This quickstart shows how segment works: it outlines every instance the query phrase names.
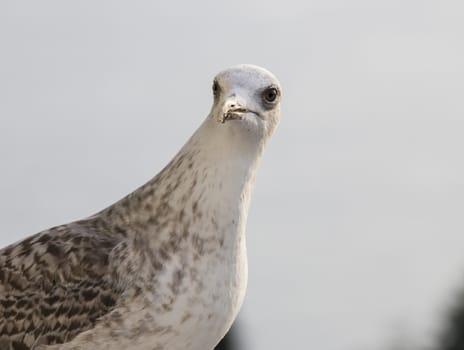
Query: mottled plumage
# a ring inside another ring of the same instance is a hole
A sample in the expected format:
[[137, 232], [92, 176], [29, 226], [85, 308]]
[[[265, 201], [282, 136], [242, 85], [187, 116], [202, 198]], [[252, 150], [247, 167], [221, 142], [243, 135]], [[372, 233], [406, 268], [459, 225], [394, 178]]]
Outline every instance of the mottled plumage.
[[245, 229], [250, 197], [256, 170], [263, 148], [279, 121], [280, 86], [275, 77], [264, 69], [243, 64], [221, 72], [215, 79], [213, 108], [205, 121], [170, 163], [153, 179], [115, 204], [87, 219], [49, 229], [0, 250], [0, 349], [102, 349], [211, 350], [225, 334], [236, 316], [244, 297], [247, 275]]

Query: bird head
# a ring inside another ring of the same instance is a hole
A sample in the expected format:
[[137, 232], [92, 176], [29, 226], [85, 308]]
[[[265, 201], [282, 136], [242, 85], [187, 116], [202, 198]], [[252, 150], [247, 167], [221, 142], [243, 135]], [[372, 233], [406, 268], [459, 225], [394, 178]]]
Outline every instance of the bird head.
[[250, 134], [260, 138], [267, 138], [271, 135], [278, 124], [280, 117], [280, 108], [281, 90], [280, 83], [274, 75], [265, 69], [257, 66], [249, 65], [239, 65], [222, 71], [215, 76], [213, 83], [213, 90], [214, 102], [210, 116], [222, 126], [236, 132], [240, 132]]

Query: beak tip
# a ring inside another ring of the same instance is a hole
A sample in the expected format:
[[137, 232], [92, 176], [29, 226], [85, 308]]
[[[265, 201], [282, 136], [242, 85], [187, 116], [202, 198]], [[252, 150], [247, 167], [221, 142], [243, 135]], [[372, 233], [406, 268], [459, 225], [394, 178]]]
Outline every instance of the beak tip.
[[218, 114], [215, 119], [216, 119], [216, 121], [222, 124], [224, 124], [226, 119], [226, 115], [224, 114]]

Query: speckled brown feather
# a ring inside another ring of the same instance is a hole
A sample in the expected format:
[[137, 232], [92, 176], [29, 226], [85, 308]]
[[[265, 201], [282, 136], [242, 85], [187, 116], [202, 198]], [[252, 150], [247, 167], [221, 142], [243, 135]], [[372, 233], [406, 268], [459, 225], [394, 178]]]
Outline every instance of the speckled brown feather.
[[[73, 339], [76, 335], [94, 327], [98, 321], [110, 327], [112, 323], [121, 322], [122, 317], [119, 312], [111, 313], [126, 296], [136, 297], [142, 288], [153, 288], [156, 280], [152, 276], [153, 285], [144, 285], [140, 281], [141, 275], [149, 269], [148, 276], [163, 268], [163, 264], [182, 245], [186, 244], [188, 230], [185, 217], [172, 211], [165, 198], [182, 180], [173, 177], [173, 171], [179, 168], [189, 168], [192, 155], [183, 155], [176, 158], [151, 181], [93, 217], [46, 230], [0, 250], [0, 349], [32, 349], [40, 345], [63, 344]], [[135, 233], [145, 232], [162, 233], [167, 221], [177, 221], [175, 231], [182, 227], [178, 234], [171, 233], [165, 240], [160, 237], [156, 250], [151, 250], [145, 235]], [[175, 293], [181, 278], [182, 271], [178, 270], [174, 273], [171, 288]], [[169, 304], [161, 304], [159, 314], [169, 311]], [[205, 243], [196, 236], [195, 242], [203, 247]], [[166, 188], [166, 192], [159, 192], [156, 188]], [[164, 185], [174, 180], [177, 185]], [[155, 211], [152, 203], [157, 203]]]
[[98, 318], [107, 313], [114, 307], [117, 297], [120, 292], [118, 286], [111, 283], [106, 278], [113, 268], [110, 256], [114, 247], [124, 241], [124, 236], [119, 233], [111, 233], [108, 225], [100, 218], [96, 217], [91, 219], [52, 228], [0, 250], [0, 349], [28, 349], [40, 344], [56, 344], [68, 341], [81, 332], [93, 326]]

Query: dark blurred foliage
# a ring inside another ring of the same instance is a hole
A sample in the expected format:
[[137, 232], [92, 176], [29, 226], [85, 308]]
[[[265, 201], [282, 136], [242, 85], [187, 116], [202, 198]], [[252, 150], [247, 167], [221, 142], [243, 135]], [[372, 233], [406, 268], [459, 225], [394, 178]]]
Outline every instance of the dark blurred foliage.
[[216, 347], [215, 350], [239, 350], [238, 342], [238, 334], [237, 327], [233, 326], [231, 329]]
[[464, 350], [464, 290], [461, 290], [457, 297], [453, 307], [449, 310], [442, 333], [441, 332], [436, 350]]

